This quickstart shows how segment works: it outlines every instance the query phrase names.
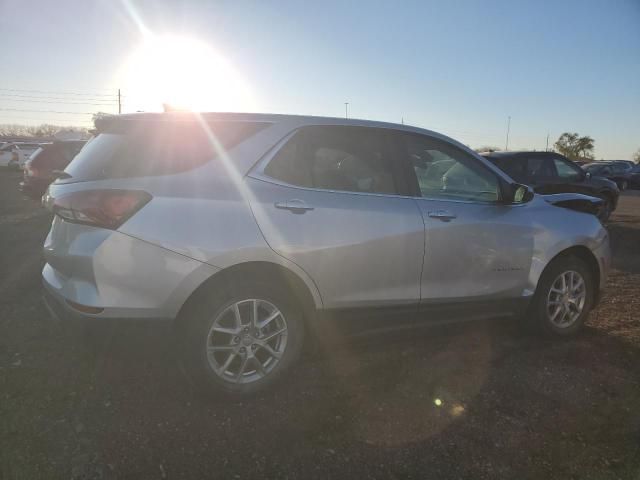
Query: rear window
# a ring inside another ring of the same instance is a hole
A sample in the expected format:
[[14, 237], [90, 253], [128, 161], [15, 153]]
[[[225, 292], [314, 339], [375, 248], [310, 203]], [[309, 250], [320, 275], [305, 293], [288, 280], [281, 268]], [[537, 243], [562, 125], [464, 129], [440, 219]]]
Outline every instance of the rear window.
[[86, 145], [67, 167], [64, 171], [71, 176], [67, 182], [119, 178], [168, 175], [186, 171], [202, 165], [217, 156], [217, 150], [209, 134], [213, 135], [222, 148], [229, 149], [266, 127], [268, 123], [244, 122], [209, 122], [210, 133], [206, 131], [201, 124], [194, 122], [131, 122], [130, 125], [117, 124], [113, 127], [99, 134]]

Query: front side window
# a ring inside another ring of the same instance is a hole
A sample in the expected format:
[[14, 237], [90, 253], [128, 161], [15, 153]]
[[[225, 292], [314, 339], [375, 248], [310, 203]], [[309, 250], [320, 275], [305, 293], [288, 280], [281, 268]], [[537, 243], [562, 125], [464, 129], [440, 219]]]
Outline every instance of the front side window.
[[273, 178], [296, 186], [339, 191], [387, 194], [398, 194], [399, 190], [394, 172], [394, 164], [389, 152], [387, 136], [381, 130], [372, 128], [332, 126], [302, 127], [276, 155], [265, 168], [264, 173]]
[[404, 140], [405, 149], [416, 176], [421, 196], [429, 198], [435, 198], [472, 201], [494, 202], [499, 200], [499, 185], [498, 178], [489, 170], [468, 154], [442, 141], [428, 137], [416, 135], [405, 135]]
[[582, 173], [578, 167], [571, 164], [563, 160], [558, 158], [554, 158], [553, 160], [558, 175], [561, 179], [569, 181], [576, 181], [582, 178]]
[[527, 176], [535, 180], [539, 180], [552, 179], [556, 177], [552, 162], [549, 158], [541, 157], [531, 157], [527, 159]]

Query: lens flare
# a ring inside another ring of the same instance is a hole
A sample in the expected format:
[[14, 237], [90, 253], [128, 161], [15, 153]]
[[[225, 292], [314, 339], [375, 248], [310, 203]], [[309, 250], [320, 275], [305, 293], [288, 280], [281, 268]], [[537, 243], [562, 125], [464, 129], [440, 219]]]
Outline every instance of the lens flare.
[[197, 111], [245, 111], [256, 110], [256, 103], [249, 85], [235, 68], [221, 55], [208, 45], [200, 41], [186, 37], [171, 35], [158, 36], [148, 35], [140, 47], [133, 52], [122, 67], [117, 80], [123, 91], [123, 112], [146, 111], [161, 111], [163, 107]]

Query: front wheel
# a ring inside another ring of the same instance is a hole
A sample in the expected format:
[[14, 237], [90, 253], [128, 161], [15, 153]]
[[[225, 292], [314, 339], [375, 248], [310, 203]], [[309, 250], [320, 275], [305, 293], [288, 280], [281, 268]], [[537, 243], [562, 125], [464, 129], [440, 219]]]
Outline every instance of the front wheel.
[[611, 200], [606, 197], [602, 198], [603, 202], [597, 215], [600, 221], [604, 223], [604, 222], [608, 221], [609, 217], [610, 217], [613, 210], [613, 206]]
[[547, 267], [540, 280], [529, 311], [529, 320], [544, 333], [555, 336], [564, 337], [574, 335], [582, 328], [592, 308], [595, 288], [593, 276], [585, 262], [575, 257], [566, 257], [555, 260]]
[[204, 300], [188, 314], [186, 338], [183, 347], [183, 360], [188, 374], [196, 386], [207, 393], [240, 396], [251, 395], [271, 386], [299, 360], [304, 338], [304, 323], [301, 309], [291, 301], [285, 290], [272, 285], [257, 283], [253, 285], [232, 286], [229, 291], [218, 292]]

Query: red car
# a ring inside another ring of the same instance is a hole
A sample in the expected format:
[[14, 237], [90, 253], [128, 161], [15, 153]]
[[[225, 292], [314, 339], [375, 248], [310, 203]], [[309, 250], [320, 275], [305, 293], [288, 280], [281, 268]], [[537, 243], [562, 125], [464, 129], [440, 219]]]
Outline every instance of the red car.
[[85, 141], [56, 141], [52, 143], [43, 145], [33, 153], [27, 162], [25, 163], [23, 181], [19, 185], [20, 190], [26, 195], [34, 199], [39, 200], [47, 189], [48, 185], [54, 181], [62, 170], [66, 167], [87, 142]]

